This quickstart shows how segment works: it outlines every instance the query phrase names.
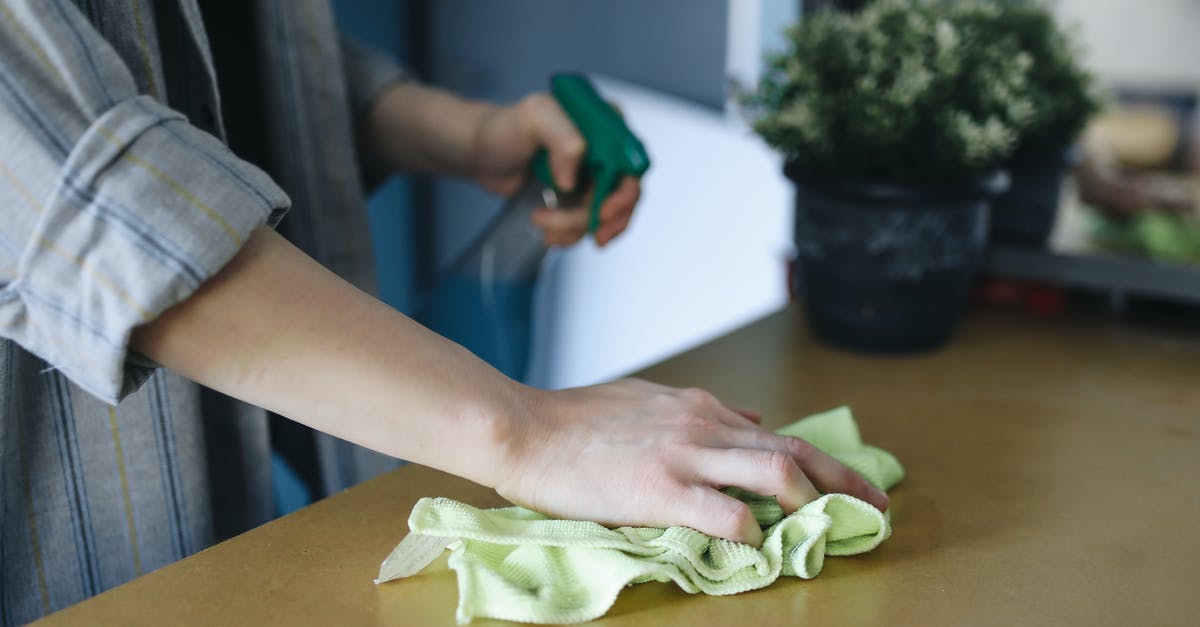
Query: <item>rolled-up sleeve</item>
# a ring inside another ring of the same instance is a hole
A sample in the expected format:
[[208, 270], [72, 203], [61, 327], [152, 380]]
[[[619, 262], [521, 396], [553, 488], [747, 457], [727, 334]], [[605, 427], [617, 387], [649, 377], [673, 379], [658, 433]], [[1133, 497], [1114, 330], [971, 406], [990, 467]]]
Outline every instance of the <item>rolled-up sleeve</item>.
[[149, 96], [139, 95], [127, 66], [69, 3], [55, 0], [0, 1], [0, 207], [0, 333], [48, 362], [90, 393], [112, 404], [135, 389], [150, 372], [128, 347], [132, 330], [190, 295], [235, 255], [253, 230], [280, 217], [289, 205], [288, 197], [259, 169], [237, 158], [216, 138], [190, 125], [184, 117]]
[[366, 114], [374, 100], [384, 89], [396, 83], [409, 80], [410, 76], [391, 56], [368, 46], [346, 35], [342, 35], [340, 39], [342, 58], [350, 107], [354, 115], [360, 118]]

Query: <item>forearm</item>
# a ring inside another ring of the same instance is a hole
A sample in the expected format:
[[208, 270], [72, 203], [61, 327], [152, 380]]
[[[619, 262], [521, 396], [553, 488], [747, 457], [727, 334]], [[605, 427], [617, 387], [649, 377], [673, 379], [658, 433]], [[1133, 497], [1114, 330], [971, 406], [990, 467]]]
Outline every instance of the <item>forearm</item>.
[[485, 103], [466, 100], [441, 90], [410, 82], [397, 84], [380, 94], [371, 108], [361, 129], [365, 148], [372, 156], [393, 169], [465, 176], [472, 174], [471, 158], [483, 118], [494, 111], [494, 107]]
[[260, 227], [232, 261], [196, 293], [134, 332], [133, 346], [147, 356], [196, 381], [352, 442], [450, 472], [496, 489], [506, 498], [556, 516], [594, 520], [614, 525], [689, 526], [714, 535], [756, 544], [763, 536], [749, 507], [717, 490], [732, 485], [777, 498], [786, 511], [793, 511], [817, 496], [816, 488], [853, 494], [884, 509], [888, 498], [858, 475], [801, 440], [765, 432], [703, 391], [675, 389], [635, 380], [558, 392], [540, 392], [509, 380], [455, 344], [438, 337], [317, 265], [271, 230]]
[[512, 382], [456, 344], [447, 341], [330, 273], [265, 226], [257, 231], [233, 261], [192, 296], [135, 331], [131, 344], [141, 353], [195, 381], [324, 431], [379, 451], [452, 472], [486, 485], [495, 485], [510, 435], [507, 430], [533, 401], [534, 391]]

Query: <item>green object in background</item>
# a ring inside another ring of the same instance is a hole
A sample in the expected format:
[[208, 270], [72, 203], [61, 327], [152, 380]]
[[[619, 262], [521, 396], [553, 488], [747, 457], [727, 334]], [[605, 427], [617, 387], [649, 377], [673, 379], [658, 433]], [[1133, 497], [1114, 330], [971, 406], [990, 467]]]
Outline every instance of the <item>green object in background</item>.
[[[650, 162], [644, 146], [626, 125], [621, 115], [599, 95], [586, 77], [580, 74], [556, 74], [551, 79], [551, 93], [573, 122], [585, 139], [587, 147], [583, 160], [581, 176], [576, 186], [585, 184], [588, 178], [594, 183], [594, 194], [589, 210], [588, 232], [594, 233], [599, 224], [599, 209], [603, 202], [614, 190], [623, 176], [641, 177], [648, 169]], [[534, 156], [533, 169], [536, 177], [560, 194], [574, 190], [560, 190], [556, 185], [550, 168], [548, 154], [543, 150]]]
[[1172, 263], [1200, 263], [1200, 220], [1191, 216], [1177, 215], [1161, 211], [1146, 211], [1128, 219], [1118, 219], [1107, 216], [1088, 206], [1087, 214], [1093, 237], [1099, 245], [1119, 252], [1143, 256], [1158, 261]]
[[1200, 260], [1200, 225], [1195, 221], [1159, 212], [1151, 212], [1141, 216], [1134, 221], [1133, 228], [1137, 238], [1150, 256], [1155, 259], [1172, 262], [1188, 263]]
[[[549, 519], [538, 513], [518, 507], [482, 510], [445, 498], [419, 500], [408, 522], [411, 532], [383, 563], [377, 583], [414, 575], [451, 546], [450, 566], [457, 574], [459, 592], [458, 621], [462, 623], [484, 617], [538, 623], [582, 622], [604, 615], [627, 585], [652, 581], [674, 582], [687, 592], [724, 596], [765, 587], [784, 575], [808, 579], [820, 574], [826, 555], [845, 556], [869, 552], [890, 536], [890, 518], [864, 501], [842, 494], [827, 494], [786, 516], [774, 497], [765, 497], [731, 488], [726, 492], [746, 502], [765, 531], [762, 548], [711, 537], [686, 527], [610, 529], [591, 521]], [[892, 454], [863, 443], [849, 408], [843, 407], [798, 421], [778, 432], [803, 438], [861, 474], [876, 487], [887, 490], [903, 478], [903, 468]]]

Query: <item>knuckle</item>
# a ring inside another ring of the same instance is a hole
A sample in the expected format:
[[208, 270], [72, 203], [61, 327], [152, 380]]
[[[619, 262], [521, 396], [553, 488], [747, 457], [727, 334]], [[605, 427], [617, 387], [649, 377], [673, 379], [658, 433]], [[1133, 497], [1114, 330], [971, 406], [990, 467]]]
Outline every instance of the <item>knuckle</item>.
[[686, 502], [688, 494], [687, 488], [682, 484], [669, 477], [666, 472], [648, 472], [643, 478], [642, 488], [634, 498], [639, 511], [646, 512], [652, 512], [661, 509], [665, 513], [679, 511]]
[[554, 102], [550, 95], [543, 92], [536, 92], [524, 96], [518, 103], [518, 107], [534, 113], [546, 110], [547, 107], [554, 104]]
[[841, 472], [841, 479], [843, 483], [851, 492], [859, 494], [864, 494], [868, 492], [870, 485], [863, 476], [851, 468], [843, 466]]
[[811, 461], [813, 457], [817, 454], [817, 449], [808, 442], [800, 438], [788, 436], [786, 440], [787, 449], [795, 461], [800, 465], [804, 465]]
[[713, 394], [701, 388], [687, 388], [679, 391], [679, 396], [686, 401], [694, 405], [707, 408], [716, 404], [717, 400]]
[[720, 516], [720, 522], [718, 526], [721, 535], [725, 537], [738, 537], [754, 520], [753, 515], [747, 504], [730, 499], [722, 502]]
[[769, 474], [772, 479], [786, 484], [794, 481], [799, 471], [798, 467], [790, 455], [779, 451], [767, 451], [763, 457], [762, 462], [763, 469]]
[[681, 411], [673, 414], [673, 420], [674, 426], [686, 431], [707, 430], [710, 426], [709, 421], [691, 411]]

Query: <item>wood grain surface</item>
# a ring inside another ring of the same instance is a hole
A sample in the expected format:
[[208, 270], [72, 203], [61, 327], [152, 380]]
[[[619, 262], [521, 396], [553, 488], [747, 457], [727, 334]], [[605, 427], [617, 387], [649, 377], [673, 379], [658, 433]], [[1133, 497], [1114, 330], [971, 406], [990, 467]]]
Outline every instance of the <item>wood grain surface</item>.
[[[640, 373], [665, 384], [707, 387], [730, 404], [763, 410], [768, 425], [779, 425], [838, 404], [852, 405], [866, 441], [897, 453], [909, 475], [892, 491], [894, 536], [872, 554], [828, 560], [821, 576], [809, 581], [785, 579], [766, 589], [729, 597], [689, 595], [668, 584], [645, 584], [626, 590], [600, 625], [1200, 625], [1200, 342], [1194, 337], [1130, 328], [1113, 322], [1077, 316], [1048, 320], [1015, 314], [973, 313], [955, 342], [941, 351], [914, 357], [869, 357], [828, 349], [812, 342], [800, 314], [791, 308]], [[503, 504], [494, 492], [424, 467], [410, 466], [342, 493], [47, 618], [44, 625], [278, 624], [299, 625], [453, 625], [457, 590], [444, 558], [415, 578], [376, 587], [371, 583], [380, 562], [404, 534], [411, 505], [422, 496], [448, 496], [483, 507]]]

